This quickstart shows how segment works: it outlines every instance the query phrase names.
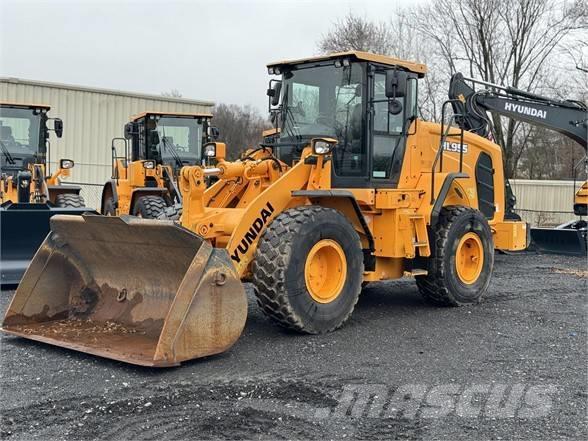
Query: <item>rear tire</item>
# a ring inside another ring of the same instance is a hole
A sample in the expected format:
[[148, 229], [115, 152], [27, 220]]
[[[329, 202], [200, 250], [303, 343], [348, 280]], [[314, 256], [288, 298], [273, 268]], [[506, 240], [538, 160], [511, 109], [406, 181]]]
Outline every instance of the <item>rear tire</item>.
[[55, 199], [55, 205], [59, 207], [66, 208], [81, 208], [85, 207], [85, 202], [82, 196], [78, 194], [58, 194]]
[[494, 259], [494, 250], [492, 234], [486, 218], [477, 210], [468, 207], [452, 206], [442, 209], [436, 229], [431, 233], [431, 257], [427, 259], [428, 272], [427, 276], [417, 276], [416, 281], [420, 292], [426, 300], [434, 304], [442, 306], [459, 306], [478, 303], [487, 290], [491, 277]]
[[167, 203], [162, 197], [150, 195], [141, 197], [137, 201], [133, 209], [133, 215], [136, 216], [149, 219], [156, 219], [167, 207]]
[[287, 210], [279, 215], [269, 226], [260, 239], [252, 266], [253, 280], [258, 303], [266, 315], [282, 326], [300, 332], [315, 334], [330, 332], [340, 327], [351, 315], [359, 296], [364, 268], [361, 244], [358, 234], [343, 214], [336, 210], [317, 206], [304, 206]]
[[157, 218], [163, 220], [171, 220], [179, 222], [182, 214], [182, 205], [180, 204], [175, 204], [166, 208], [159, 214]]

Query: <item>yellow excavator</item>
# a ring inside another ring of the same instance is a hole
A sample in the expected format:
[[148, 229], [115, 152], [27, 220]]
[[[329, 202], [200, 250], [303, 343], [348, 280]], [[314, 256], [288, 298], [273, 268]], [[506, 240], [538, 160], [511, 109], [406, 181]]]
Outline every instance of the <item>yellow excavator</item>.
[[[176, 176], [181, 168], [188, 165], [198, 165], [202, 163], [202, 147], [204, 143], [218, 136], [218, 129], [209, 125], [212, 115], [207, 113], [179, 113], [147, 111], [134, 116], [124, 127], [124, 138], [113, 138], [112, 143], [112, 177], [103, 187], [101, 209], [102, 214], [113, 216], [129, 214], [146, 218], [156, 218], [165, 209], [181, 203], [181, 195], [176, 186]], [[121, 141], [124, 145], [124, 156], [118, 156], [117, 146]]]
[[[347, 52], [268, 64], [269, 73], [280, 77], [271, 80], [268, 92], [273, 118], [280, 130], [274, 146], [251, 149], [238, 161], [225, 161], [226, 146], [218, 141], [204, 145], [204, 155], [215, 160], [214, 166], [188, 166], [181, 168], [178, 187], [182, 195], [183, 211], [178, 222], [131, 217], [61, 216], [52, 218], [51, 232], [37, 253], [6, 313], [1, 329], [7, 333], [133, 364], [163, 367], [225, 351], [239, 338], [247, 318], [247, 301], [242, 281], [253, 281], [258, 302], [265, 314], [279, 325], [303, 333], [318, 334], [336, 330], [349, 319], [365, 282], [413, 276], [423, 297], [437, 305], [458, 306], [478, 303], [487, 291], [493, 268], [495, 250], [523, 250], [529, 243], [526, 223], [505, 217], [505, 183], [501, 146], [464, 128], [462, 115], [449, 115], [450, 100], [442, 107], [449, 118], [441, 124], [422, 121], [417, 115], [418, 82], [426, 75], [426, 65], [363, 52]], [[205, 184], [211, 175], [219, 179], [212, 185]]]

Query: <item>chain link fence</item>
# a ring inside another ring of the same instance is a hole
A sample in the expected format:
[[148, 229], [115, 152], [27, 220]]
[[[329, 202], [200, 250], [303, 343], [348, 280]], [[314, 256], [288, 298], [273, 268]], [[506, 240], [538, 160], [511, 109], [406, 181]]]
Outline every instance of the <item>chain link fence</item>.
[[87, 183], [79, 182], [69, 182], [68, 180], [67, 185], [75, 185], [81, 187], [81, 191], [80, 193], [84, 199], [87, 207], [93, 208], [100, 212], [101, 206], [101, 202], [102, 192], [104, 184]]

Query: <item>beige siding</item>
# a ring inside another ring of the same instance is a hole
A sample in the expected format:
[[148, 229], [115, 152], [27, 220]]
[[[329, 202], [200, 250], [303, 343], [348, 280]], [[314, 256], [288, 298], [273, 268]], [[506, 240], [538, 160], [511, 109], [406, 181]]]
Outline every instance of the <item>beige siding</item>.
[[510, 181], [513, 191], [517, 198], [517, 212], [522, 216], [524, 220], [534, 225], [552, 225], [559, 224], [576, 218], [573, 213], [573, 205], [575, 192], [583, 183], [577, 180], [574, 187], [574, 181], [525, 180], [518, 179], [514, 179]]
[[[70, 181], [102, 185], [111, 175], [111, 138], [122, 136], [124, 123], [128, 122], [130, 116], [147, 110], [187, 112], [211, 112], [213, 103], [209, 102], [162, 97], [154, 95], [144, 95], [111, 90], [91, 88], [10, 78], [0, 78], [0, 101], [46, 104], [51, 106], [50, 116], [61, 118], [64, 122], [64, 133], [62, 138], [58, 139], [52, 134], [50, 138], [51, 145], [50, 160], [53, 167], [61, 157], [72, 159], [76, 162]], [[84, 186], [84, 194], [89, 205], [96, 206], [96, 196], [99, 192], [99, 187]]]

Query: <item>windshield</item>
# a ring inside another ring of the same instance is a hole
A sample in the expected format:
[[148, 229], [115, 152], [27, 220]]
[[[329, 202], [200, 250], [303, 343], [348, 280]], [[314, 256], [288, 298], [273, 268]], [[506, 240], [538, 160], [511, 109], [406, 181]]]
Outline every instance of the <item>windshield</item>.
[[39, 141], [41, 122], [41, 116], [39, 110], [0, 107], [0, 145], [2, 158], [1, 163], [3, 169], [8, 168], [12, 168], [25, 169], [28, 162], [34, 161], [35, 156], [39, 153]]
[[200, 163], [201, 158], [201, 154], [203, 134], [203, 120], [194, 118], [170, 117], [160, 117], [157, 123], [157, 129], [160, 141], [157, 148], [161, 154], [162, 162], [176, 164], [180, 160], [183, 165]]
[[299, 144], [313, 137], [333, 137], [339, 140], [338, 150], [343, 147], [349, 148], [353, 145], [361, 143], [362, 111], [362, 98], [363, 90], [361, 65], [356, 63], [346, 67], [336, 67], [332, 64], [299, 69], [285, 72], [282, 90], [282, 128], [280, 138], [280, 143], [294, 143]]

